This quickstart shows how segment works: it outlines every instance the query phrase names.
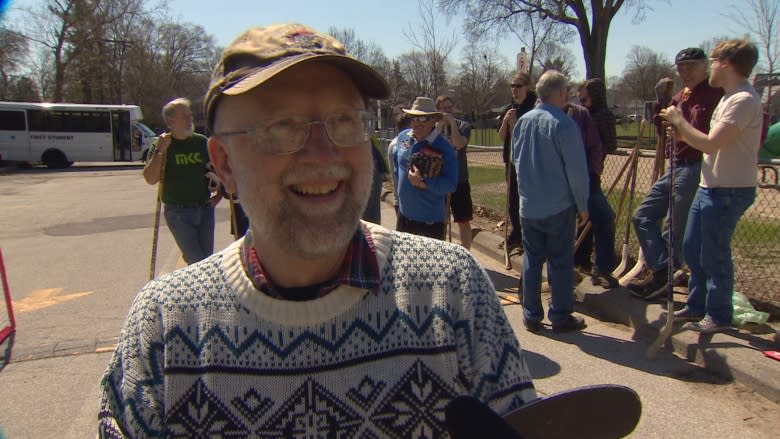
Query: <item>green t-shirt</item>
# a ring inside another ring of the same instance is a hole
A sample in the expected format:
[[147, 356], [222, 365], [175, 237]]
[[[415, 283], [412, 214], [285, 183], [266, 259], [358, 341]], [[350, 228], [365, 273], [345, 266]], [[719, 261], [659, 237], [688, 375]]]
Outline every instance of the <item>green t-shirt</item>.
[[162, 202], [183, 205], [196, 205], [206, 203], [210, 196], [206, 174], [209, 161], [207, 146], [207, 137], [196, 133], [186, 139], [180, 140], [173, 138], [170, 146], [167, 152], [165, 172], [164, 176]]

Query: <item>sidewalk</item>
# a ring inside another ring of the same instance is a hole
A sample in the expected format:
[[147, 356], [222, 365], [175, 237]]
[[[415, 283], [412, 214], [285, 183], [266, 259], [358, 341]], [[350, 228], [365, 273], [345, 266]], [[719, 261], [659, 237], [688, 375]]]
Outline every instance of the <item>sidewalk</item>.
[[[671, 349], [679, 356], [704, 367], [716, 375], [739, 382], [775, 403], [780, 403], [780, 362], [762, 355], [763, 350], [776, 350], [771, 341], [774, 334], [753, 334], [743, 329], [733, 329], [725, 333], [704, 335], [691, 331], [682, 331], [677, 323], [664, 349]], [[633, 298], [627, 289], [620, 287], [610, 290], [592, 286], [587, 276], [577, 287], [578, 296], [584, 296], [582, 302], [577, 304], [576, 311], [601, 320], [625, 325], [635, 329], [635, 339], [640, 339], [649, 346], [657, 337], [666, 320], [666, 304], [649, 302]], [[490, 231], [482, 230], [473, 238], [472, 247], [504, 264], [503, 250], [499, 248], [502, 238]], [[513, 269], [519, 274], [522, 269], [522, 256], [515, 252], [510, 258]], [[459, 242], [458, 226], [452, 226], [452, 242]], [[678, 294], [675, 299], [678, 309], [684, 305], [685, 297]]]

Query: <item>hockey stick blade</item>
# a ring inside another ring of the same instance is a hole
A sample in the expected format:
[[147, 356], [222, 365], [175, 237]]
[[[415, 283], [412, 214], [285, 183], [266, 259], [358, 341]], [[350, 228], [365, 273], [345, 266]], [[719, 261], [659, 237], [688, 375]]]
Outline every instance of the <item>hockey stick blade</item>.
[[669, 306], [667, 310], [667, 318], [665, 324], [660, 333], [656, 339], [649, 347], [646, 352], [647, 358], [651, 359], [655, 358], [656, 354], [660, 349], [666, 342], [670, 336], [673, 329], [674, 319], [674, 310], [673, 306]]
[[633, 267], [621, 277], [619, 278], [618, 282], [621, 286], [626, 287], [630, 284], [633, 279], [640, 274], [645, 266], [645, 261], [643, 253], [640, 247], [637, 261]]
[[572, 389], [534, 400], [507, 414], [503, 418], [510, 425], [525, 439], [542, 438], [546, 439], [571, 438], [600, 439], [625, 437], [633, 431], [639, 421], [642, 411], [642, 405], [638, 394], [628, 387], [610, 384], [603, 384]]

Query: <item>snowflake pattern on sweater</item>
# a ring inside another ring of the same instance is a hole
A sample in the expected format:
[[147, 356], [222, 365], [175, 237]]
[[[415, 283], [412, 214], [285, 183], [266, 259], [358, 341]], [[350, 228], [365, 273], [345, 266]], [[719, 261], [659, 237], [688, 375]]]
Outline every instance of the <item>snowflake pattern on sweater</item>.
[[443, 413], [448, 402], [458, 395], [473, 395], [501, 414], [537, 397], [522, 353], [486, 273], [466, 250], [453, 244], [395, 232], [365, 223], [376, 243], [382, 283], [378, 294], [345, 286], [317, 300], [294, 302], [275, 299], [256, 291], [242, 269], [239, 255], [240, 241], [205, 260], [150, 282], [134, 300], [115, 352], [102, 381], [101, 408], [98, 417], [101, 438], [146, 437], [312, 438], [317, 437], [360, 438], [398, 437], [409, 438], [447, 437]]

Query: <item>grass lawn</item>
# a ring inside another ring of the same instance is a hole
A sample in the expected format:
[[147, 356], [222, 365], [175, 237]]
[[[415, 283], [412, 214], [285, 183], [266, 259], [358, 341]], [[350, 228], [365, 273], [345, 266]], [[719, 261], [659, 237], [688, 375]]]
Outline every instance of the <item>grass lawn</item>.
[[739, 248], [743, 257], [752, 258], [759, 258], [763, 259], [762, 263], [777, 266], [780, 264], [780, 253], [778, 250], [780, 247], [780, 223], [763, 220], [759, 220], [746, 217], [742, 217], [738, 223], [735, 232], [734, 246]]
[[498, 134], [496, 129], [492, 128], [477, 128], [472, 130], [469, 143], [474, 145], [489, 146], [502, 146], [503, 142], [499, 139]]
[[505, 179], [503, 166], [475, 165], [469, 165], [469, 181], [472, 186], [486, 184], [504, 183]]
[[503, 212], [505, 208], [506, 189], [505, 182], [504, 170], [503, 166], [478, 165], [469, 165], [469, 180], [472, 190], [472, 196], [474, 204], [491, 210], [497, 213]]
[[[503, 143], [498, 136], [497, 130], [493, 128], [476, 128], [472, 130], [469, 144], [487, 146], [501, 146]], [[616, 132], [618, 139], [618, 145], [621, 147], [633, 147], [638, 136], [639, 124], [635, 122], [616, 125]], [[648, 124], [643, 135], [642, 147], [647, 147], [654, 148], [656, 140], [655, 129], [654, 125]]]

